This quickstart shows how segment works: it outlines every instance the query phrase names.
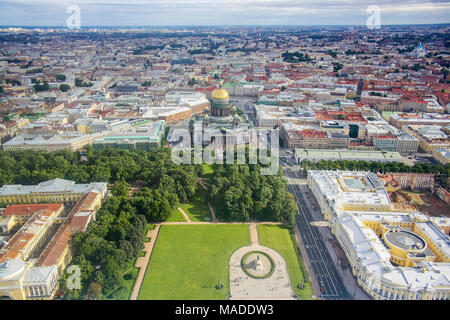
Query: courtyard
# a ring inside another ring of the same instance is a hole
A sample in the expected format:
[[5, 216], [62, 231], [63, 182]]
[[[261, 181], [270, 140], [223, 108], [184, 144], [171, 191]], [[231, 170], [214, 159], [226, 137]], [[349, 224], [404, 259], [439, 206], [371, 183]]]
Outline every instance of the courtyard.
[[450, 206], [443, 201], [438, 198], [433, 194], [429, 192], [425, 192], [409, 191], [404, 190], [400, 191], [396, 191], [398, 200], [393, 204], [397, 204], [399, 203], [408, 206], [408, 209], [414, 208], [419, 211], [423, 212], [429, 216], [436, 217], [443, 216], [450, 217]]

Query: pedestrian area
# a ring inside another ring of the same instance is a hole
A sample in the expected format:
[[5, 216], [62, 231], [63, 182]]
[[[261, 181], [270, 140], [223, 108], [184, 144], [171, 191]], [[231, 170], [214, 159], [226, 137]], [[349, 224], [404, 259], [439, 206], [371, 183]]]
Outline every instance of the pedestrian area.
[[[287, 265], [284, 259], [277, 251], [259, 244], [256, 226], [250, 226], [251, 245], [240, 248], [230, 257], [230, 300], [296, 300], [291, 284]], [[251, 277], [243, 268], [244, 262], [251, 273], [257, 274], [259, 272], [269, 275], [265, 278], [259, 278]], [[263, 261], [267, 260], [266, 256], [270, 258], [273, 264], [273, 274], [268, 271], [264, 272], [263, 268], [270, 268], [270, 266], [264, 265]], [[246, 260], [247, 255], [251, 257]]]

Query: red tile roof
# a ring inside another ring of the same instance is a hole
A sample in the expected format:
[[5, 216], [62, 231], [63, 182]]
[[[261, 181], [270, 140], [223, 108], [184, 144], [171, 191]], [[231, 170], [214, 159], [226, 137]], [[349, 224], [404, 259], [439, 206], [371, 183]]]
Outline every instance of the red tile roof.
[[194, 89], [194, 91], [199, 92], [211, 92], [217, 89], [217, 86], [213, 86], [209, 87], [199, 87]]
[[68, 216], [51, 241], [42, 253], [37, 262], [36, 265], [41, 266], [49, 266], [57, 264], [64, 252], [67, 248], [72, 237], [72, 235], [78, 232], [85, 231], [90, 220], [90, 215], [81, 216], [77, 216], [78, 213], [86, 211], [92, 212], [91, 210], [87, 210], [98, 195], [96, 192], [90, 192], [82, 197], [77, 203]]
[[11, 205], [7, 207], [3, 213], [3, 216], [18, 215], [31, 215], [35, 213], [36, 212], [43, 210], [53, 211], [54, 212], [59, 210], [63, 205], [62, 203], [58, 203], [56, 204], [33, 204], [15, 205]]
[[378, 137], [374, 137], [374, 139], [381, 140], [397, 140], [399, 139], [395, 136], [376, 136]]
[[312, 138], [323, 138], [327, 137], [327, 134], [325, 132], [313, 130], [305, 130], [301, 131], [298, 131], [297, 134], [305, 137]]

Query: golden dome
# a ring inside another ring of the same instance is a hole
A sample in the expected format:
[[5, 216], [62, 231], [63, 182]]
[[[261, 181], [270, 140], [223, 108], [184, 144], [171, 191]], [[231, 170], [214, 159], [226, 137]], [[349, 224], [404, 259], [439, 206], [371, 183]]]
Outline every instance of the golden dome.
[[212, 94], [213, 99], [217, 99], [222, 100], [229, 99], [229, 95], [226, 89], [222, 88], [221, 88], [214, 90]]

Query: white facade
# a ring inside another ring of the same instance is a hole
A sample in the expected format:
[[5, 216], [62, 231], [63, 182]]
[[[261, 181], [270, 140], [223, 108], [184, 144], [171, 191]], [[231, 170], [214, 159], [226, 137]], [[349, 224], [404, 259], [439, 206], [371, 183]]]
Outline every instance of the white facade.
[[[450, 239], [434, 224], [434, 220], [420, 213], [405, 213], [391, 212], [390, 203], [388, 196], [376, 197], [371, 196], [372, 190], [363, 191], [365, 187], [354, 184], [356, 188], [344, 190], [342, 186], [342, 180], [346, 176], [362, 177], [363, 181], [367, 178], [373, 181], [369, 185], [375, 187], [380, 196], [386, 192], [377, 177], [373, 174], [360, 172], [319, 171], [311, 170], [308, 173], [308, 184], [316, 198], [324, 216], [330, 223], [331, 229], [337, 238], [349, 261], [354, 275], [357, 279], [360, 286], [370, 295], [376, 299], [387, 300], [450, 300], [450, 263], [441, 263], [426, 261], [421, 262], [418, 267], [400, 267], [393, 265], [390, 261], [391, 255], [388, 248], [371, 228], [365, 226], [362, 220], [389, 222], [400, 224], [415, 221], [426, 235], [445, 252], [450, 252]], [[368, 204], [367, 210], [349, 210], [355, 201]], [[373, 211], [374, 208], [381, 211]]]

